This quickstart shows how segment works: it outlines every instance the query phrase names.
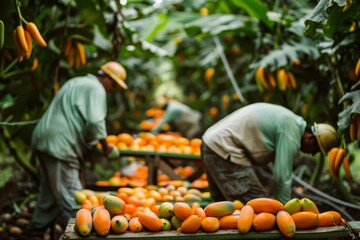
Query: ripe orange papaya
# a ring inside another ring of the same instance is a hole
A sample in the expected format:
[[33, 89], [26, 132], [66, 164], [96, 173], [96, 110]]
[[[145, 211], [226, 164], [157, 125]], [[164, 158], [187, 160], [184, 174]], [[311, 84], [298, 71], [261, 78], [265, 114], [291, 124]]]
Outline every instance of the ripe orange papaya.
[[260, 231], [267, 231], [273, 229], [275, 225], [276, 221], [275, 215], [271, 213], [264, 212], [256, 215], [253, 220], [253, 226], [255, 230]]
[[227, 215], [229, 216], [224, 216], [219, 219], [220, 229], [237, 229], [237, 224], [239, 216], [240, 215]]
[[198, 216], [202, 219], [204, 219], [206, 216], [204, 209], [201, 207], [199, 207], [195, 209], [193, 214]]
[[297, 212], [291, 215], [295, 223], [297, 229], [301, 229], [301, 230], [305, 229], [309, 229], [314, 228], [317, 226], [318, 215], [316, 213], [308, 211], [300, 211], [302, 212]]
[[107, 209], [100, 207], [98, 207], [95, 211], [93, 215], [93, 226], [95, 230], [96, 233], [100, 236], [104, 236], [108, 235], [109, 232], [111, 227], [111, 220], [109, 211]]
[[327, 211], [325, 212], [319, 213], [318, 216], [317, 227], [323, 227], [334, 226], [343, 225], [341, 214], [335, 211]]
[[192, 211], [191, 207], [188, 203], [184, 202], [176, 202], [175, 204], [174, 202], [173, 210], [174, 214], [179, 220], [184, 221], [185, 219], [191, 215], [192, 215]]
[[255, 213], [257, 214], [262, 212], [266, 212], [274, 214], [277, 214], [278, 211], [284, 210], [284, 205], [279, 201], [275, 199], [269, 198], [256, 198], [249, 201], [248, 201], [247, 205], [249, 205], [253, 207]]
[[289, 213], [283, 210], [280, 210], [276, 215], [276, 222], [279, 229], [282, 235], [287, 238], [291, 238], [295, 235], [296, 231], [296, 225], [293, 219]]
[[82, 208], [78, 210], [75, 217], [75, 227], [81, 236], [89, 236], [91, 232], [92, 228], [92, 218], [91, 213], [88, 209]]
[[200, 229], [201, 225], [201, 218], [196, 215], [192, 215], [187, 218], [181, 223], [181, 226], [179, 230], [184, 233], [195, 233]]
[[215, 232], [219, 229], [220, 225], [219, 223], [219, 219], [214, 217], [205, 217], [205, 218], [201, 220], [201, 227], [204, 232]]
[[145, 212], [139, 212], [138, 218], [140, 223], [149, 230], [155, 232], [160, 231], [162, 226], [162, 221], [154, 214], [149, 213]]
[[237, 224], [238, 231], [245, 234], [246, 233], [251, 229], [254, 217], [254, 210], [252, 206], [250, 205], [245, 205], [240, 211]]

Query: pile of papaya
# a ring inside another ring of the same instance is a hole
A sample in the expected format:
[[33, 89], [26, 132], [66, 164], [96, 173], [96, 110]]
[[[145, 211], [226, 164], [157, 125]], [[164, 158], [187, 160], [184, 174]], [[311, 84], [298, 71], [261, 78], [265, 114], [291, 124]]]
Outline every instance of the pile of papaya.
[[[95, 183], [96, 186], [103, 187], [109, 187], [107, 186], [116, 187], [146, 187], [148, 184], [147, 177], [148, 179], [148, 167], [141, 164], [137, 164], [135, 172], [131, 174], [123, 175], [119, 171], [115, 171], [113, 175], [109, 178], [105, 180], [97, 180]], [[190, 183], [184, 180], [171, 180], [167, 174], [158, 171], [157, 176], [157, 183], [158, 187], [162, 187], [170, 185], [174, 185], [175, 187], [182, 186], [186, 186], [190, 184], [192, 188], [203, 189], [201, 190], [208, 188], [207, 176], [205, 172], [201, 176]], [[175, 173], [185, 179], [192, 175], [195, 171], [195, 167], [187, 165], [189, 166], [179, 166], [174, 169]]]
[[[155, 205], [164, 202], [186, 202], [191, 203], [193, 202], [208, 203], [212, 201], [210, 192], [204, 191], [184, 185], [184, 181], [173, 180], [169, 185], [161, 187], [153, 185], [148, 185], [145, 187], [121, 187], [115, 192], [110, 193], [120, 198], [127, 204], [127, 208], [125, 212], [127, 218], [131, 218], [134, 213], [146, 207], [152, 208], [154, 212], [158, 206]], [[86, 208], [90, 210], [97, 206], [103, 205], [103, 198], [108, 192], [100, 192], [87, 189], [82, 189], [74, 193], [74, 198], [77, 204], [82, 208]]]
[[103, 204], [91, 209], [82, 208], [77, 212], [75, 220], [75, 231], [82, 236], [88, 236], [93, 232], [100, 236], [105, 236], [110, 233], [115, 234], [119, 234], [127, 232], [133, 232], [133, 233], [145, 231], [154, 232], [175, 230], [179, 232], [190, 234], [200, 231], [209, 233], [218, 231], [220, 229], [233, 229], [238, 230], [239, 234], [246, 234], [252, 231], [266, 231], [276, 229], [286, 238], [291, 238], [295, 236], [297, 230], [309, 229], [321, 227], [336, 226], [346, 224], [340, 213], [333, 211], [320, 212], [314, 202], [307, 198], [298, 199], [294, 198], [284, 204], [275, 199], [269, 198], [257, 198], [249, 201], [244, 205], [240, 200], [213, 202], [203, 207], [197, 202], [190, 203], [184, 202], [163, 202], [160, 204], [153, 203], [138, 209], [130, 215], [126, 214], [128, 211], [128, 205], [124, 200], [117, 196], [109, 195], [104, 195], [102, 202]]
[[[128, 133], [123, 132], [116, 135], [112, 134], [107, 136], [106, 140], [108, 144], [116, 147], [120, 150], [131, 150], [135, 151], [160, 152], [172, 153], [181, 154], [188, 154], [199, 155], [202, 142], [201, 138], [196, 138], [190, 139], [186, 138], [179, 134], [171, 133], [170, 132], [166, 133], [153, 134], [149, 132], [141, 132], [134, 136]], [[98, 149], [101, 150], [100, 142], [97, 146]]]

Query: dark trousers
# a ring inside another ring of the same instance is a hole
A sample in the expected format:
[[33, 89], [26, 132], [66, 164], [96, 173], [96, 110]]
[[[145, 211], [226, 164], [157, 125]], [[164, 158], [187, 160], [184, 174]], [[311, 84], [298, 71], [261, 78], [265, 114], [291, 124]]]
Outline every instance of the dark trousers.
[[233, 163], [228, 159], [223, 159], [209, 148], [204, 142], [201, 147], [201, 157], [209, 185], [210, 192], [214, 201], [222, 201], [226, 200], [230, 201], [239, 200], [245, 204], [247, 202], [252, 199], [260, 197], [265, 197], [266, 193], [263, 186], [259, 180], [253, 167], [249, 166], [244, 166]]

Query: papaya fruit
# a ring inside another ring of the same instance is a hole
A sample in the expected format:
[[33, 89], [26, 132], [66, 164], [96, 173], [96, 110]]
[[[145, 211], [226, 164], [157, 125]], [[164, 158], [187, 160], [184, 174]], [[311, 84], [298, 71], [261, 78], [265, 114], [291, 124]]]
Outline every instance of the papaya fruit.
[[278, 211], [284, 210], [284, 205], [279, 201], [275, 199], [269, 198], [256, 198], [247, 202], [247, 205], [249, 205], [253, 207], [255, 213], [257, 214], [262, 212], [266, 212], [274, 214], [277, 214]]
[[319, 211], [316, 205], [313, 201], [308, 198], [303, 198], [299, 201], [301, 201], [301, 211], [309, 211], [314, 213], [319, 214]]
[[179, 220], [175, 215], [170, 219], [171, 226], [172, 224], [172, 229], [176, 230], [180, 228], [183, 221]]
[[198, 202], [193, 202], [192, 204], [191, 202], [191, 207], [193, 215], [195, 212], [196, 208], [201, 207], [200, 203]]
[[139, 232], [143, 231], [143, 226], [140, 222], [138, 217], [134, 217], [129, 220], [129, 224], [128, 228], [130, 231], [136, 233], [134, 232]]
[[270, 230], [274, 228], [276, 222], [276, 218], [274, 214], [265, 212], [264, 212], [256, 215], [253, 220], [253, 226], [255, 230], [260, 231], [266, 231]]
[[233, 202], [235, 206], [236, 210], [241, 210], [241, 208], [245, 205], [239, 200], [234, 200]]
[[111, 227], [111, 220], [109, 211], [106, 208], [98, 207], [95, 211], [93, 215], [93, 227], [98, 236], [104, 236], [108, 235], [109, 232]]
[[280, 210], [276, 215], [276, 223], [282, 235], [287, 238], [291, 238], [295, 235], [296, 231], [296, 225], [294, 221], [294, 220], [289, 213], [284, 210]]
[[231, 201], [217, 201], [219, 202], [214, 202], [207, 205], [204, 209], [205, 213], [207, 217], [215, 217], [219, 218], [227, 215], [231, 215], [236, 209], [236, 208], [235, 204]]
[[125, 216], [121, 215], [116, 215], [111, 218], [111, 230], [115, 233], [123, 233], [127, 231], [128, 227], [128, 221]]
[[341, 214], [336, 211], [327, 211], [325, 212], [319, 213], [318, 216], [317, 227], [325, 227], [334, 226], [343, 225]]
[[77, 204], [82, 204], [87, 198], [86, 194], [82, 191], [75, 191], [74, 193], [74, 197]]
[[209, 233], [218, 231], [220, 226], [219, 219], [214, 217], [205, 217], [205, 218], [201, 220], [201, 227], [204, 232], [208, 232]]
[[244, 234], [248, 232], [251, 228], [253, 223], [254, 215], [254, 210], [252, 206], [250, 205], [245, 205], [240, 211], [239, 218], [238, 216], [237, 228], [239, 232]]
[[206, 216], [204, 209], [201, 207], [199, 207], [195, 209], [193, 214], [198, 216], [202, 219], [204, 219]]
[[288, 212], [290, 215], [297, 212], [301, 211], [301, 203], [300, 199], [296, 198], [292, 198], [294, 199], [291, 199], [287, 202], [284, 204], [284, 210]]
[[295, 222], [296, 228], [302, 230], [314, 228], [317, 226], [318, 216], [316, 213], [309, 211], [303, 211], [292, 214], [291, 216]]
[[179, 220], [184, 221], [185, 219], [191, 215], [192, 215], [192, 211], [191, 207], [188, 203], [184, 202], [176, 202], [175, 204], [174, 202], [173, 210], [174, 214]]
[[237, 229], [237, 224], [239, 216], [237, 215], [227, 215], [229, 216], [224, 216], [219, 219], [219, 228], [222, 229]]
[[121, 215], [125, 212], [126, 204], [122, 199], [116, 196], [112, 195], [105, 195], [103, 199], [103, 205], [111, 214], [116, 215]]
[[90, 235], [92, 228], [92, 217], [91, 213], [88, 209], [82, 208], [77, 211], [75, 218], [75, 226], [80, 235], [84, 236], [85, 237]]
[[195, 233], [199, 230], [201, 226], [201, 222], [202, 222], [200, 218], [196, 215], [192, 215], [187, 218], [181, 223], [181, 228], [180, 226], [179, 231], [183, 232], [184, 233]]
[[149, 230], [155, 232], [160, 231], [162, 227], [162, 221], [154, 214], [152, 214], [148, 212], [139, 212], [139, 215], [138, 215], [140, 223]]
[[172, 228], [170, 221], [168, 219], [164, 218], [160, 218], [160, 219], [162, 223], [162, 225], [161, 230], [163, 231], [167, 231], [171, 230], [171, 226]]
[[191, 203], [195, 202], [199, 202], [201, 201], [201, 197], [199, 195], [191, 193], [186, 193], [184, 196], [184, 201]]
[[173, 207], [174, 209], [174, 204], [170, 202], [164, 202], [160, 204], [159, 209], [160, 217], [168, 219], [172, 219], [171, 218], [174, 214]]

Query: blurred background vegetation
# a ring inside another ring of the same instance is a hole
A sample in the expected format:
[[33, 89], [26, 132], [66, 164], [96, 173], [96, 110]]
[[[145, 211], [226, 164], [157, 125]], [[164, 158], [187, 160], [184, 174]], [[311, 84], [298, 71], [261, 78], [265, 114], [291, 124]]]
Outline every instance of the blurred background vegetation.
[[[58, 1], [14, 0], [0, 2], [0, 15], [5, 27], [4, 37], [5, 43], [0, 53], [0, 189], [13, 183], [32, 181], [36, 183], [39, 177], [29, 144], [33, 127], [63, 83], [72, 77], [96, 72], [100, 65], [113, 59], [124, 65], [128, 73], [127, 83], [130, 88], [126, 91], [120, 91], [109, 96], [108, 119], [108, 134], [124, 132], [135, 134], [140, 131], [139, 123], [146, 118], [144, 111], [151, 107], [157, 95], [167, 94], [202, 112], [205, 116], [204, 129], [231, 112], [247, 104], [262, 101], [280, 104], [303, 116], [309, 122], [328, 122], [336, 126], [339, 119], [338, 115], [347, 105], [338, 103], [339, 99], [354, 86], [359, 79], [354, 70], [360, 55], [360, 0], [322, 0], [318, 1], [276, 0], [196, 0], [62, 0]], [[12, 32], [20, 23], [20, 16], [27, 21], [35, 23], [49, 46], [44, 47], [34, 44], [30, 58], [18, 61]], [[280, 68], [293, 74], [297, 85], [292, 88], [282, 89], [277, 81], [275, 88], [265, 88], [256, 77], [256, 70], [262, 66], [277, 80], [277, 73]], [[74, 67], [63, 53], [68, 39], [79, 42], [84, 46], [86, 54], [86, 64]], [[340, 178], [346, 189], [356, 188], [360, 181], [360, 162], [355, 156], [351, 164], [354, 178], [350, 183], [345, 177]], [[318, 179], [311, 184], [323, 189], [332, 189], [330, 178], [323, 168]], [[350, 143], [347, 125], [338, 129], [343, 139], [342, 145], [353, 144], [352, 151], [357, 152], [357, 143]], [[303, 177], [311, 178], [313, 164], [308, 165]], [[315, 161], [324, 161], [320, 155]]]

